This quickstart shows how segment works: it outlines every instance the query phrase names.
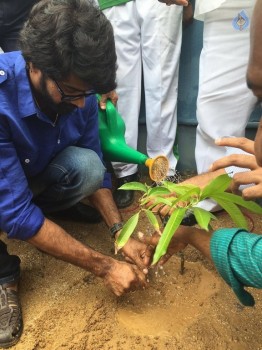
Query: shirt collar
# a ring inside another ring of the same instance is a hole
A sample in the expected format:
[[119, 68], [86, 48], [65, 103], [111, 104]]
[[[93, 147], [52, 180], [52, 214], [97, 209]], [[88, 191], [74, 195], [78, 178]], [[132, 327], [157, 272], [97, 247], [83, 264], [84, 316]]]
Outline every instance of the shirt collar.
[[19, 110], [21, 118], [31, 116], [37, 113], [29, 81], [26, 70], [26, 63], [21, 53], [20, 53], [17, 58], [17, 59], [15, 63], [15, 77], [17, 85], [18, 93], [18, 102]]

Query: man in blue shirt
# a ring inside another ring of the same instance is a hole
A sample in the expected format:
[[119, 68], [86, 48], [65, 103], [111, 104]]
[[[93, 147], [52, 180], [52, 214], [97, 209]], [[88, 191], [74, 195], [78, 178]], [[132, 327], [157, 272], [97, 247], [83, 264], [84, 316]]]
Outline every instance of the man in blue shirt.
[[[122, 252], [131, 263], [121, 262], [100, 253], [79, 242], [52, 221], [47, 219], [46, 215], [69, 215], [87, 221], [98, 219], [96, 208], [109, 228], [112, 236], [118, 235], [122, 227], [122, 219], [112, 198], [110, 176], [106, 172], [103, 164], [98, 133], [98, 107], [95, 92], [112, 96], [115, 87], [116, 61], [113, 33], [111, 24], [99, 10], [86, 0], [49, 0], [41, 1], [35, 5], [21, 33], [20, 43], [22, 52], [0, 54], [0, 227], [8, 237], [27, 241], [42, 251], [87, 270], [102, 278], [106, 286], [116, 295], [146, 286], [146, 268], [149, 262], [149, 257], [144, 258], [145, 244], [132, 239]], [[17, 343], [22, 331], [22, 317], [18, 299], [17, 288], [20, 271], [20, 258], [8, 255], [6, 244], [0, 241], [0, 347], [7, 347]], [[87, 197], [94, 208], [90, 217], [91, 208], [79, 203], [82, 199]]]

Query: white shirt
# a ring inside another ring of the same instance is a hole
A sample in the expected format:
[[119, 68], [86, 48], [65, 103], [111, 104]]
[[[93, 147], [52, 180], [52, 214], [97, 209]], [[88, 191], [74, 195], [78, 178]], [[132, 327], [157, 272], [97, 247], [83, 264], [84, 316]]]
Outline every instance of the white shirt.
[[194, 18], [199, 20], [203, 20], [204, 18], [204, 14], [213, 10], [214, 10], [220, 6], [222, 6], [220, 5], [226, 1], [227, 0], [196, 0], [195, 3], [195, 7]]

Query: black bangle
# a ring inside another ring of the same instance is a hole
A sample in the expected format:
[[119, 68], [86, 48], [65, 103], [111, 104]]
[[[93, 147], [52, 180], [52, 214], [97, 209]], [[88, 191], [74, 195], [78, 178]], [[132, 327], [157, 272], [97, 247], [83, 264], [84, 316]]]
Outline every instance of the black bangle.
[[117, 223], [116, 223], [111, 227], [109, 229], [110, 236], [114, 239], [117, 232], [123, 228], [124, 224], [121, 222]]

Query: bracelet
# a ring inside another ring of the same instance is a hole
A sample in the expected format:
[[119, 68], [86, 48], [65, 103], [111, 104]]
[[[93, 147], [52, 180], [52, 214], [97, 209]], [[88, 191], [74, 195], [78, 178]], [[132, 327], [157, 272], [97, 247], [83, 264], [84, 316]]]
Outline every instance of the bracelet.
[[122, 229], [124, 225], [123, 222], [118, 222], [120, 223], [116, 223], [111, 227], [109, 229], [110, 236], [114, 239], [117, 232]]

